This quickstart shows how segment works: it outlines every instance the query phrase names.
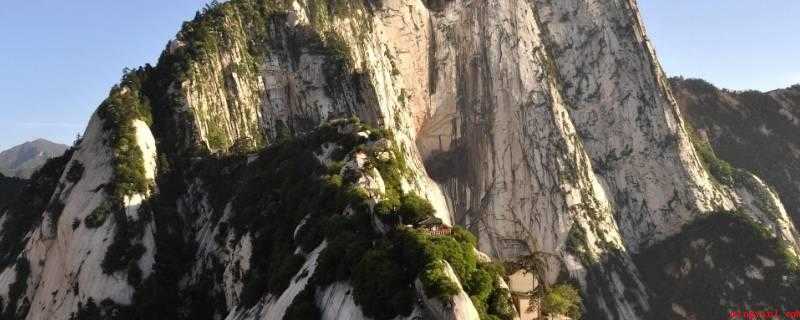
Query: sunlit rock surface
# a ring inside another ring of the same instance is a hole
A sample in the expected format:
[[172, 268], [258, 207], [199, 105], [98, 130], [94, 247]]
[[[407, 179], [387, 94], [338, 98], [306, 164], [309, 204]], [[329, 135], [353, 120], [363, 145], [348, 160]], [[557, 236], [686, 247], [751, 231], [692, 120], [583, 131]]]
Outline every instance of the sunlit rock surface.
[[[235, 215], [236, 181], [258, 157], [251, 154], [294, 136], [302, 136], [331, 119], [352, 117], [393, 132], [391, 139], [376, 142], [392, 156], [403, 157], [409, 168], [402, 181], [402, 192], [416, 192], [428, 200], [443, 223], [467, 227], [479, 237], [478, 249], [493, 261], [520, 263], [535, 256], [545, 256], [544, 282], [550, 284], [571, 279], [580, 284], [587, 314], [599, 319], [649, 319], [657, 298], [632, 257], [680, 233], [686, 225], [713, 212], [739, 210], [797, 249], [797, 232], [774, 193], [768, 199], [778, 210], [776, 215], [757, 210], [753, 190], [723, 186], [710, 175], [692, 143], [678, 107], [645, 32], [634, 1], [550, 1], [546, 0], [426, 1], [415, 0], [343, 1], [346, 9], [334, 10], [317, 0], [277, 1], [232, 0], [188, 25], [171, 41], [158, 66], [145, 68], [141, 93], [148, 97], [153, 123], [131, 119], [145, 175], [152, 182], [159, 216], [144, 223], [138, 243], [145, 250], [136, 261], [143, 286], [131, 286], [130, 272], [103, 273], [101, 265], [117, 229], [113, 221], [88, 229], [81, 222], [107, 199], [100, 187], [113, 177], [113, 151], [100, 119], [94, 116], [73, 159], [85, 165], [82, 178], [72, 183], [64, 175], [53, 197], [63, 200], [64, 208], [56, 222], [48, 211], [42, 212], [42, 223], [28, 233], [21, 256], [31, 264], [24, 291], [12, 300], [9, 285], [20, 282], [13, 263], [0, 274], [0, 295], [21, 319], [67, 319], [87, 313], [89, 302], [122, 310], [159, 291], [158, 282], [174, 281], [180, 298], [170, 310], [178, 317], [220, 319], [283, 319], [294, 300], [304, 292], [324, 244], [307, 253], [300, 247], [290, 248], [305, 261], [282, 293], [264, 293], [250, 306], [243, 306], [256, 253], [257, 233], [230, 234], [229, 224]], [[446, 303], [419, 295], [409, 319], [479, 319], [479, 311], [448, 264], [447, 277], [458, 284], [459, 292]], [[310, 293], [323, 319], [367, 319], [345, 280]], [[358, 183], [376, 205], [387, 182], [355, 152], [338, 170], [359, 170]], [[183, 270], [164, 270], [158, 253], [182, 242], [190, 249], [177, 258]], [[127, 216], [140, 219], [140, 208], [153, 194], [135, 194], [125, 198]], [[337, 146], [328, 144], [311, 151], [319, 164], [332, 169]], [[754, 268], [738, 286], [745, 289], [764, 274]], [[686, 314], [687, 307], [676, 303], [675, 314]], [[383, 233], [385, 225], [375, 218], [375, 229]], [[291, 230], [295, 239], [303, 228], [300, 224]], [[755, 176], [757, 190], [767, 188]], [[349, 133], [369, 137], [370, 132]]]

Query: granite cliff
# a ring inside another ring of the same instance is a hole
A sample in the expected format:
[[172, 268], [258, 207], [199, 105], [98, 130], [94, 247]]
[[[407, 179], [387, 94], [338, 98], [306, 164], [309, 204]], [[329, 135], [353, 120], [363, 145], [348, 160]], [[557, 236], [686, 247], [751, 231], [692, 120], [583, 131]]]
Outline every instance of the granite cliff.
[[723, 170], [709, 146], [691, 134], [644, 29], [635, 1], [463, 0], [234, 0], [206, 7], [169, 42], [157, 65], [129, 70], [93, 116], [83, 137], [67, 154], [45, 167], [17, 204], [4, 209], [0, 232], [2, 317], [13, 319], [529, 319], [540, 316], [599, 319], [714, 318], [740, 308], [796, 306], [798, 233], [777, 195], [759, 178], [743, 171]]

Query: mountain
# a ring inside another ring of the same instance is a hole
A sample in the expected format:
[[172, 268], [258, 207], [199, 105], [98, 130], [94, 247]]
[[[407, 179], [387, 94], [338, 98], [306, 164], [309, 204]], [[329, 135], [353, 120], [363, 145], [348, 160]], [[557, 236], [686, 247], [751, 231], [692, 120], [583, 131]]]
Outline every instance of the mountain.
[[55, 143], [42, 139], [35, 140], [21, 144], [4, 151], [0, 152], [0, 173], [10, 177], [28, 178], [49, 159], [62, 155], [68, 146], [61, 144]]
[[704, 140], [708, 142], [719, 157], [736, 167], [744, 169], [764, 178], [765, 182], [775, 189], [795, 223], [800, 223], [800, 135], [797, 134], [800, 129], [800, 85], [768, 92], [750, 91], [732, 91], [718, 88], [703, 80], [695, 79], [671, 78], [676, 97], [680, 102], [682, 112]]
[[527, 319], [539, 318], [640, 319], [716, 319], [738, 310], [790, 310], [798, 305], [798, 233], [777, 195], [756, 176], [726, 164], [686, 123], [644, 30], [635, 1], [459, 0], [233, 0], [209, 5], [170, 40], [157, 65], [128, 70], [92, 116], [81, 142], [40, 169], [0, 220], [0, 316], [7, 319]]

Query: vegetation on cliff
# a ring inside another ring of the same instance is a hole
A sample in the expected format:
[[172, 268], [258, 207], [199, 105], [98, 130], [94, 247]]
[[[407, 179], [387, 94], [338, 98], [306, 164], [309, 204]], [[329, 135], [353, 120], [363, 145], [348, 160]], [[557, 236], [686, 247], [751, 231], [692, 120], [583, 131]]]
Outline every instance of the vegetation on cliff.
[[60, 215], [63, 205], [59, 200], [51, 198], [59, 187], [59, 180], [77, 147], [73, 147], [67, 150], [62, 156], [50, 159], [27, 180], [14, 181], [13, 185], [21, 189], [16, 191], [16, 197], [4, 205], [0, 205], [0, 211], [3, 215], [2, 229], [0, 227], [0, 268], [5, 269], [13, 265], [15, 274], [14, 282], [8, 286], [8, 301], [0, 301], [0, 319], [17, 319], [24, 318], [30, 308], [30, 301], [25, 296], [28, 285], [30, 270], [30, 262], [24, 257], [20, 257], [31, 231], [42, 223], [42, 212], [49, 211], [52, 218]]
[[26, 297], [25, 299], [25, 292], [28, 287], [28, 278], [30, 274], [30, 262], [25, 258], [18, 258], [14, 267], [15, 277], [15, 281], [8, 286], [8, 301], [4, 303], [0, 302], [0, 318], [5, 319], [21, 319], [26, 315], [30, 307], [30, 303]]
[[565, 315], [573, 319], [580, 319], [582, 311], [580, 292], [576, 288], [571, 285], [562, 283], [549, 288], [541, 301], [541, 309], [543, 314], [551, 316]]
[[[115, 235], [102, 265], [104, 272], [111, 273], [127, 269], [129, 282], [137, 288], [133, 306], [121, 306], [109, 301], [83, 305], [77, 316], [89, 317], [112, 312], [123, 318], [148, 315], [181, 314], [183, 309], [202, 310], [206, 312], [188, 312], [202, 318], [225, 312], [212, 292], [218, 292], [212, 288], [206, 295], [201, 288], [179, 288], [173, 279], [186, 272], [186, 263], [171, 258], [190, 255], [196, 250], [194, 240], [183, 238], [180, 226], [186, 224], [185, 217], [175, 217], [175, 201], [182, 192], [177, 190], [187, 185], [184, 179], [195, 172], [197, 166], [215, 165], [219, 168], [243, 162], [240, 153], [218, 158], [201, 149], [185, 149], [184, 140], [197, 134], [196, 128], [185, 128], [186, 123], [175, 123], [187, 119], [183, 92], [171, 89], [187, 81], [208, 81], [202, 67], [223, 52], [242, 42], [246, 43], [243, 60], [225, 73], [232, 71], [253, 76], [260, 72], [259, 65], [273, 43], [274, 27], [285, 23], [288, 1], [237, 0], [224, 3], [212, 3], [192, 21], [186, 23], [173, 44], [160, 58], [158, 67], [147, 66], [134, 70], [127, 70], [120, 85], [116, 86], [98, 111], [109, 137], [114, 167], [112, 181], [104, 188], [111, 198], [83, 220], [86, 227], [97, 228], [112, 218], [115, 223]], [[326, 64], [325, 73], [330, 80], [350, 74], [348, 46], [334, 33], [323, 34], [336, 16], [352, 12], [350, 8], [364, 6], [360, 1], [309, 1], [312, 23], [321, 25], [291, 35], [308, 35], [290, 45], [290, 50], [309, 49], [330, 56], [331, 63]], [[150, 191], [150, 181], [145, 180], [141, 152], [136, 145], [135, 131], [131, 124], [134, 119], [140, 119], [150, 125], [157, 139], [159, 154], [159, 194], [154, 194], [139, 212], [139, 219], [133, 220], [124, 213], [122, 202], [126, 196]], [[259, 244], [255, 249], [273, 253], [282, 262], [273, 266], [255, 258], [256, 267], [272, 271], [265, 280], [250, 275], [242, 300], [247, 301], [250, 292], [261, 294], [278, 292], [289, 284], [289, 279], [304, 260], [303, 256], [284, 252], [285, 246], [275, 249]], [[153, 275], [147, 279], [140, 279], [141, 272], [136, 263], [143, 251], [140, 243], [142, 227], [150, 219], [156, 219], [156, 264]], [[253, 192], [264, 189], [254, 185], [227, 184], [233, 172], [219, 172], [215, 178], [210, 170], [205, 170], [207, 186], [213, 188], [213, 203], [223, 206], [238, 191], [251, 187]], [[251, 220], [255, 223], [262, 220], [247, 212], [220, 224], [217, 239], [224, 245], [224, 232], [241, 232], [236, 223]], [[213, 151], [230, 147], [230, 134], [217, 126], [208, 129], [208, 142]], [[299, 195], [304, 192], [299, 187], [308, 182], [308, 171], [298, 171], [291, 179], [296, 179], [302, 172], [304, 180], [290, 181]], [[297, 147], [297, 143], [281, 142], [261, 153], [268, 154], [287, 148]], [[268, 230], [259, 230], [257, 242], [263, 243], [273, 236]], [[215, 288], [219, 269], [215, 269], [206, 283]], [[297, 155], [304, 165], [309, 163], [309, 151]], [[263, 146], [263, 135], [256, 135], [256, 147]], [[188, 156], [203, 156], [201, 161], [191, 161]], [[286, 224], [296, 224], [297, 220], [287, 219]], [[277, 232], [274, 237], [286, 236], [285, 232]], [[259, 201], [242, 201], [254, 206]], [[354, 196], [352, 190], [345, 190], [348, 196]], [[151, 292], [151, 298], [139, 292]], [[222, 121], [211, 120], [210, 124], [218, 124]], [[280, 180], [288, 186], [290, 180]], [[86, 313], [87, 308], [98, 312]], [[301, 170], [313, 168], [300, 166]], [[241, 152], [253, 152], [249, 148]], [[81, 226], [79, 221], [72, 226]]]
[[0, 173], [0, 213], [4, 210], [6, 206], [16, 198], [26, 183], [26, 180], [20, 178], [12, 177], [7, 177]]
[[[247, 133], [256, 150], [268, 144], [266, 132], [272, 128], [262, 128], [260, 121], [245, 121], [241, 119], [257, 119], [258, 98], [239, 96], [242, 91], [257, 89], [262, 81], [261, 77], [268, 55], [271, 60], [288, 58], [296, 68], [302, 54], [320, 55], [327, 59], [322, 66], [327, 85], [325, 89], [332, 98], [343, 98], [340, 87], [351, 82], [352, 68], [349, 45], [333, 28], [339, 18], [353, 18], [346, 21], [350, 27], [359, 30], [357, 37], [371, 28], [370, 19], [355, 19], [357, 11], [368, 12], [370, 5], [360, 0], [316, 0], [303, 2], [310, 24], [287, 27], [288, 13], [293, 2], [282, 0], [238, 0], [221, 3], [213, 1], [190, 21], [186, 22], [159, 60], [158, 67], [144, 67], [151, 71], [152, 79], [145, 87], [155, 107], [154, 114], [166, 120], [177, 116], [190, 118], [194, 124], [186, 129], [186, 124], [169, 124], [172, 130], [186, 130], [185, 135], [193, 135], [203, 130], [203, 143], [212, 151], [226, 151], [232, 147], [242, 133]], [[188, 94], [199, 100], [208, 95], [209, 110], [184, 109]], [[213, 109], [227, 107], [235, 119], [220, 120], [221, 111]], [[219, 98], [220, 88], [224, 96]], [[168, 92], [170, 87], [177, 90]]]
[[[749, 175], [730, 167], [736, 167], [754, 173], [775, 189], [796, 225], [800, 220], [800, 192], [795, 183], [800, 173], [800, 168], [797, 164], [798, 153], [794, 146], [800, 145], [800, 137], [797, 132], [800, 121], [800, 90], [796, 87], [765, 92], [752, 91], [733, 91], [720, 88], [700, 79], [671, 78], [671, 82], [675, 96], [687, 123], [694, 127], [695, 141], [701, 141], [703, 146], [696, 147], [718, 180], [730, 182], [738, 178], [745, 185], [751, 183]], [[761, 211], [770, 211], [767, 201], [758, 200], [766, 205]], [[718, 158], [729, 166], [713, 160], [709, 158]], [[764, 198], [762, 191], [757, 197]]]
[[[249, 167], [245, 176], [249, 177], [234, 200], [234, 213], [227, 222], [235, 237], [247, 233], [253, 233], [255, 246], [241, 302], [244, 307], [252, 306], [265, 293], [280, 294], [289, 284], [289, 279], [300, 271], [303, 258], [293, 252], [297, 246], [308, 252], [325, 243], [309, 282], [309, 288], [324, 288], [338, 281], [349, 281], [354, 287], [354, 298], [366, 315], [378, 319], [387, 319], [410, 314], [416, 302], [414, 280], [420, 278], [427, 296], [444, 299], [457, 292], [459, 286], [443, 275], [443, 261], [449, 263], [486, 319], [508, 319], [512, 314], [506, 293], [497, 286], [503, 270], [490, 264], [477, 262], [474, 251], [475, 239], [462, 229], [456, 228], [452, 235], [433, 236], [413, 227], [390, 223], [388, 233], [382, 234], [373, 227], [375, 219], [413, 223], [434, 214], [426, 200], [401, 191], [400, 185], [406, 169], [400, 152], [376, 146], [392, 140], [388, 132], [368, 128], [354, 121], [339, 122], [321, 127], [314, 133], [267, 148]], [[368, 191], [356, 184], [362, 172], [352, 172], [322, 165], [314, 154], [322, 144], [335, 144], [339, 150], [333, 154], [333, 162], [350, 160], [358, 153], [366, 153], [368, 161], [366, 168], [376, 167], [387, 186], [382, 198], [398, 205], [381, 212], [396, 218], [379, 217], [370, 207]], [[286, 319], [303, 319], [301, 315], [314, 315], [313, 303], [303, 299], [314, 299], [312, 294], [300, 294]], [[372, 132], [366, 138], [357, 132]], [[388, 151], [389, 157], [377, 156]]]
[[[567, 315], [573, 318], [579, 318], [578, 314], [589, 317], [594, 314], [603, 314], [608, 307], [603, 299], [597, 298], [620, 294], [615, 282], [611, 283], [607, 279], [616, 279], [622, 282], [626, 288], [621, 292], [625, 297], [638, 312], [645, 312], [648, 303], [636, 295], [635, 290], [640, 287], [639, 280], [634, 276], [637, 272], [630, 263], [626, 263], [626, 253], [603, 237], [596, 239], [594, 244], [604, 249], [605, 254], [598, 256], [590, 252], [587, 232], [581, 224], [575, 223], [569, 231], [564, 250], [579, 260], [581, 264], [587, 267], [585, 282], [591, 284], [583, 288], [578, 299], [566, 288], [579, 288], [575, 279], [562, 275], [555, 287], [563, 286], [560, 290], [544, 292], [547, 294], [554, 294], [547, 308], [554, 308], [557, 312], [568, 311]], [[619, 310], [613, 309], [607, 310], [615, 317], [620, 318]], [[593, 224], [590, 228], [597, 228]]]
[[143, 195], [149, 194], [154, 182], [146, 177], [143, 155], [138, 143], [135, 121], [142, 121], [150, 127], [153, 123], [150, 101], [143, 91], [143, 86], [150, 74], [144, 67], [136, 70], [126, 70], [120, 84], [112, 88], [110, 95], [99, 107], [97, 113], [99, 118], [103, 120], [103, 128], [107, 133], [109, 145], [112, 151], [112, 178], [103, 188], [109, 198], [92, 211], [84, 220], [84, 225], [88, 228], [96, 228], [104, 224], [108, 217], [114, 217], [114, 238], [109, 246], [101, 266], [104, 273], [111, 274], [127, 268], [128, 281], [135, 284], [141, 281], [141, 271], [138, 265], [138, 260], [145, 251], [144, 246], [139, 242], [143, 236], [144, 226], [149, 220], [149, 213], [146, 208], [140, 208], [138, 219], [133, 219], [127, 215], [127, 198], [136, 194]]
[[137, 143], [134, 120], [140, 120], [152, 126], [152, 118], [149, 100], [141, 91], [141, 86], [147, 75], [143, 68], [137, 70], [126, 72], [120, 84], [113, 88], [110, 95], [101, 105], [98, 109], [97, 114], [103, 121], [103, 128], [108, 132], [109, 142], [113, 152], [113, 177], [105, 189], [114, 201], [122, 202], [126, 196], [130, 196], [134, 194], [144, 194], [148, 192], [151, 182], [146, 178], [142, 152]]
[[[731, 212], [719, 212], [699, 219], [688, 225], [679, 233], [646, 250], [634, 258], [644, 278], [655, 294], [651, 314], [652, 319], [672, 319], [675, 304], [698, 319], [712, 319], [736, 310], [789, 310], [800, 303], [800, 265], [795, 257], [786, 251], [786, 245], [772, 236], [768, 231], [741, 213]], [[748, 286], [740, 285], [747, 280]]]
[[699, 137], [698, 132], [691, 125], [687, 125], [690, 134], [690, 138], [704, 166], [716, 181], [733, 188], [742, 188], [753, 194], [755, 198], [754, 204], [761, 211], [774, 217], [779, 217], [779, 209], [775, 203], [771, 194], [773, 192], [769, 186], [765, 186], [760, 182], [750, 173], [746, 171], [735, 167], [726, 161], [721, 159], [716, 155], [708, 141], [706, 141]]
[[[175, 281], [188, 271], [185, 257], [192, 257], [197, 249], [191, 240], [182, 240], [179, 232], [182, 218], [174, 214], [176, 197], [183, 191], [184, 177], [199, 177], [209, 190], [226, 190], [211, 205], [222, 210], [230, 203], [230, 215], [216, 215], [215, 242], [227, 249], [246, 235], [252, 239], [253, 248], [249, 263], [250, 267], [241, 280], [244, 285], [237, 306], [246, 309], [257, 304], [265, 295], [279, 295], [293, 284], [292, 279], [308, 277], [308, 286], [296, 298], [287, 312], [286, 319], [316, 319], [319, 314], [314, 292], [339, 281], [347, 281], [353, 285], [353, 297], [366, 314], [376, 319], [386, 319], [409, 314], [417, 304], [417, 293], [413, 283], [419, 278], [426, 296], [436, 299], [445, 299], [459, 291], [459, 285], [444, 274], [444, 261], [449, 264], [484, 319], [511, 319], [513, 311], [508, 291], [499, 285], [504, 270], [493, 264], [478, 261], [474, 248], [476, 240], [469, 232], [456, 227], [451, 234], [433, 235], [414, 224], [434, 213], [426, 199], [402, 190], [402, 179], [408, 178], [402, 154], [393, 147], [391, 133], [367, 127], [355, 120], [338, 120], [296, 138], [288, 138], [265, 149], [249, 160], [240, 155], [195, 160], [160, 174], [159, 191], [148, 203], [152, 216], [140, 219], [156, 219], [156, 265], [150, 278], [141, 280], [132, 264], [140, 253], [134, 242], [126, 242], [132, 231], [118, 235], [103, 264], [104, 269], [119, 270], [128, 268], [128, 279], [137, 289], [132, 306], [122, 306], [110, 301], [83, 304], [75, 319], [90, 319], [114, 313], [116, 319], [135, 319], [153, 315], [173, 314], [178, 318], [191, 313], [195, 319], [209, 319], [228, 311], [215, 283], [219, 283], [223, 270], [221, 266], [211, 262], [207, 281], [201, 279], [189, 286], [181, 286]], [[357, 184], [373, 168], [379, 172], [388, 188], [379, 196]], [[303, 270], [308, 254], [324, 244], [315, 270]], [[367, 154], [367, 163], [360, 169], [343, 169], [358, 154]], [[371, 206], [376, 196], [384, 201], [397, 202], [397, 206], [385, 206], [380, 215]], [[318, 158], [323, 146], [335, 146], [329, 161], [323, 164]], [[378, 232], [376, 221], [402, 221], [411, 225], [389, 223], [387, 233]], [[124, 230], [136, 230], [136, 225], [128, 225]], [[208, 170], [211, 164], [218, 170]]]
[[25, 243], [29, 232], [42, 222], [42, 214], [51, 204], [50, 199], [58, 186], [59, 180], [75, 150], [73, 147], [63, 155], [49, 160], [37, 171], [32, 175], [31, 179], [26, 182], [16, 198], [7, 204], [0, 234], [0, 268], [7, 267], [15, 262]]

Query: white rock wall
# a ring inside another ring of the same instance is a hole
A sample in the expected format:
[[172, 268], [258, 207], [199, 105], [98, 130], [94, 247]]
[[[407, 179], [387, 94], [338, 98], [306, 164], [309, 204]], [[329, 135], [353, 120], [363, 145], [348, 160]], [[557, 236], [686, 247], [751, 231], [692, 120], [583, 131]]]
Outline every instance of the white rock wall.
[[[94, 229], [87, 228], [83, 222], [86, 216], [108, 199], [102, 188], [112, 178], [111, 151], [107, 144], [108, 136], [102, 127], [102, 120], [95, 114], [90, 121], [82, 142], [61, 177], [61, 187], [57, 188], [54, 197], [59, 197], [65, 206], [57, 221], [50, 221], [48, 212], [43, 213], [44, 223], [34, 231], [22, 254], [30, 262], [31, 270], [26, 294], [32, 305], [26, 319], [68, 319], [71, 313], [77, 311], [78, 302], [85, 303], [90, 297], [97, 303], [107, 298], [122, 304], [130, 303], [134, 290], [123, 273], [107, 275], [102, 272], [101, 263], [114, 236], [113, 217], [108, 217], [104, 224]], [[146, 124], [139, 120], [135, 120], [137, 143], [144, 156], [145, 172], [148, 179], [154, 179], [156, 153], [154, 138]], [[146, 227], [143, 242], [147, 250], [138, 263], [145, 277], [151, 273], [154, 251], [152, 225]], [[82, 163], [85, 169], [82, 178], [74, 184], [66, 180], [66, 173], [76, 161]], [[133, 214], [147, 195], [133, 195], [126, 202], [128, 214]], [[0, 277], [0, 287], [6, 288], [14, 279], [13, 267], [5, 270]]]
[[614, 206], [622, 234], [628, 248], [635, 251], [642, 245], [647, 245], [677, 232], [698, 213], [734, 207], [730, 197], [717, 190], [702, 166], [690, 143], [668, 84], [642, 26], [635, 1], [562, 1], [538, 0], [533, 2], [539, 20], [545, 27], [544, 38], [553, 57], [565, 96], [571, 106], [570, 115], [578, 128], [582, 143], [592, 160]]
[[226, 15], [221, 29], [228, 41], [220, 41], [218, 50], [206, 53], [203, 58], [191, 64], [189, 74], [186, 81], [177, 85], [178, 96], [185, 105], [185, 110], [190, 112], [193, 124], [200, 141], [189, 140], [190, 143], [201, 143], [213, 151], [225, 150], [240, 139], [245, 138], [252, 139], [251, 143], [263, 142], [262, 116], [260, 106], [265, 88], [264, 78], [256, 76], [260, 71], [254, 68], [262, 57], [252, 57], [249, 53], [244, 23], [239, 15]]

